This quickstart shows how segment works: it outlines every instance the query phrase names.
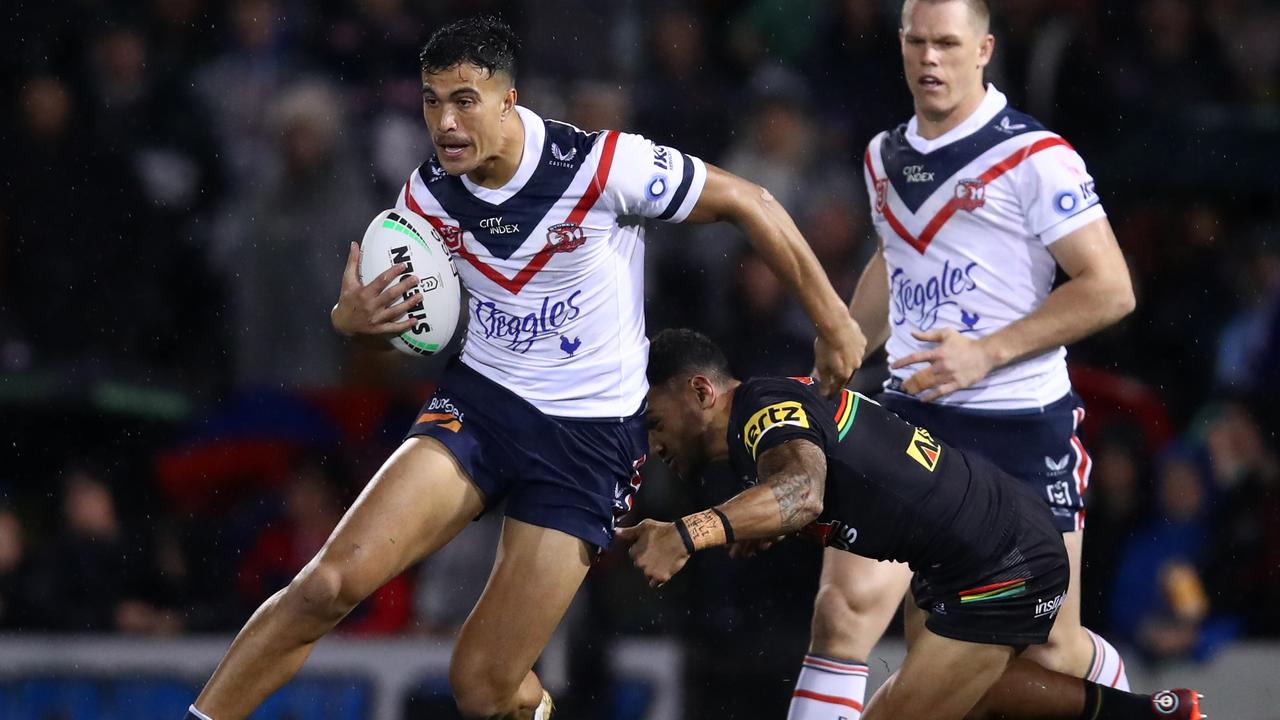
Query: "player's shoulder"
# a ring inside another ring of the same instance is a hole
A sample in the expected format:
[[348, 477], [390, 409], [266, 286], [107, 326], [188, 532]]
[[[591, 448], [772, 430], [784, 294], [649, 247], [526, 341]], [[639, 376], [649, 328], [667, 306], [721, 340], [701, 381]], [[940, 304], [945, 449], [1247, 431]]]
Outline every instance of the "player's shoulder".
[[735, 409], [743, 413], [750, 414], [780, 402], [794, 401], [808, 406], [821, 398], [816, 392], [815, 380], [808, 377], [757, 376], [743, 380], [735, 397]]
[[678, 150], [641, 134], [627, 131], [610, 131], [616, 134], [616, 159], [628, 170], [647, 172], [652, 168], [658, 171], [669, 171], [677, 167], [684, 168], [687, 164], [689, 170], [693, 170], [693, 165], [688, 164], [684, 155]]
[[1011, 105], [1005, 105], [984, 128], [1003, 136], [1010, 137], [1036, 133], [1046, 133], [1055, 134], [1048, 127], [1032, 116], [1015, 108]]
[[821, 397], [817, 395], [811, 378], [788, 378], [763, 376], [746, 379], [737, 389], [734, 395], [730, 421], [730, 432], [740, 438], [742, 446], [754, 458], [765, 435], [782, 428], [788, 428], [791, 433], [821, 433], [821, 423], [819, 419], [825, 412], [821, 405]]
[[552, 159], [561, 162], [572, 162], [577, 154], [586, 155], [602, 140], [607, 140], [610, 134], [617, 134], [616, 131], [598, 131], [588, 132], [570, 123], [554, 119], [547, 118], [543, 119], [545, 130], [546, 152], [549, 152]]
[[895, 127], [880, 131], [873, 136], [868, 142], [864, 152], [864, 158], [869, 164], [873, 158], [878, 158], [886, 142], [905, 142], [905, 137], [907, 125], [905, 122]]

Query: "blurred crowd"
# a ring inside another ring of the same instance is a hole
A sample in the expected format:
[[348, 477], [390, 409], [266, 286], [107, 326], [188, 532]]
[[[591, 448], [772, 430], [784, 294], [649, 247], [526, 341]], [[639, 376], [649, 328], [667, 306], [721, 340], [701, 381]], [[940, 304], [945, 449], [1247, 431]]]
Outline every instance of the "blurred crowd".
[[[874, 244], [858, 159], [872, 134], [906, 120], [912, 112], [897, 50], [897, 0], [504, 1], [346, 0], [158, 0], [135, 3], [63, 0], [7, 7], [0, 31], [5, 104], [0, 124], [0, 424], [0, 628], [167, 633], [232, 630], [309, 558], [425, 398], [439, 363], [364, 351], [345, 343], [327, 324], [347, 248], [430, 152], [420, 112], [416, 50], [436, 26], [473, 11], [501, 12], [523, 38], [517, 85], [523, 105], [587, 129], [625, 128], [699, 156], [766, 186], [793, 215], [840, 292], [848, 297]], [[1134, 274], [1139, 309], [1120, 325], [1071, 349], [1072, 371], [1091, 408], [1086, 430], [1094, 460], [1085, 568], [1087, 622], [1153, 658], [1206, 656], [1228, 638], [1280, 634], [1266, 598], [1280, 598], [1280, 482], [1273, 401], [1280, 389], [1280, 101], [1280, 5], [1270, 0], [1026, 0], [994, 3], [997, 47], [988, 78], [1015, 103], [1067, 137], [1088, 162]], [[672, 632], [759, 660], [754, 630], [780, 631], [801, 649], [818, 559], [812, 548], [782, 548], [746, 564], [709, 557], [681, 585], [652, 597], [618, 556], [603, 556], [580, 603], [583, 647], [609, 632]], [[740, 374], [808, 372], [813, 334], [797, 306], [733, 228], [662, 226], [649, 231], [649, 327], [694, 326], [722, 340]], [[356, 633], [453, 632], [483, 583], [496, 522], [469, 527], [460, 544], [390, 584], [343, 626]], [[666, 517], [729, 494], [727, 479], [681, 488], [650, 466], [638, 512]], [[854, 382], [875, 389], [876, 358]]]

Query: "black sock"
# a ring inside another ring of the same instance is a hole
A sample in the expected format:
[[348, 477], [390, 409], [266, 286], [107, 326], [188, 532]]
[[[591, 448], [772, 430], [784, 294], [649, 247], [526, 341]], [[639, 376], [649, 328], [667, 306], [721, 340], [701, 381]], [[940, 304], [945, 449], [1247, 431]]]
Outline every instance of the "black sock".
[[1085, 681], [1085, 702], [1081, 720], [1132, 720], [1153, 717], [1153, 712], [1149, 696], [1135, 694]]

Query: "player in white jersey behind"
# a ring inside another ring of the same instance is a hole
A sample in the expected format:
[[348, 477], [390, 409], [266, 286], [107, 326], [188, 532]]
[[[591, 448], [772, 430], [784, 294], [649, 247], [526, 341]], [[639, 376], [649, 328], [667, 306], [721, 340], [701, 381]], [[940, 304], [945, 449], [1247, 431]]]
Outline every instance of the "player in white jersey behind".
[[[1003, 95], [982, 80], [994, 48], [986, 0], [906, 0], [902, 11], [901, 52], [916, 111], [908, 124], [875, 137], [863, 158], [873, 218], [882, 244], [861, 277], [849, 309], [867, 333], [869, 352], [887, 341], [892, 376], [880, 401], [909, 422], [927, 428], [942, 441], [986, 456], [1011, 475], [1029, 483], [1049, 505], [1067, 546], [1071, 565], [1070, 588], [1047, 644], [1028, 648], [1023, 656], [1051, 669], [1121, 689], [1129, 687], [1118, 652], [1080, 624], [1080, 557], [1089, 459], [1074, 432], [1084, 414], [1067, 378], [1064, 346], [1116, 322], [1135, 306], [1127, 268], [1083, 161], [1067, 142], [1008, 106]], [[908, 588], [911, 569], [827, 549], [814, 612], [811, 641], [792, 700], [790, 720], [857, 719], [864, 704], [867, 659]], [[1026, 679], [1033, 667], [993, 688], [986, 711], [1013, 716], [1036, 709], [1038, 682]], [[904, 605], [909, 643], [922, 616], [910, 601]], [[1070, 279], [1053, 290], [1055, 267], [1061, 267]]]
[[[453, 250], [460, 277], [472, 296], [466, 350], [452, 363], [406, 438], [373, 478], [315, 558], [251, 617], [190, 709], [188, 718], [242, 719], [299, 670], [317, 641], [373, 590], [446, 543], [470, 521], [505, 498], [504, 530], [490, 580], [458, 637], [449, 673], [455, 700], [465, 718], [547, 719], [551, 701], [531, 669], [583, 579], [597, 551], [612, 539], [617, 513], [628, 510], [648, 448], [642, 416], [647, 352], [643, 315], [641, 219], [735, 223], [799, 299], [818, 329], [817, 359], [827, 393], [837, 393], [863, 357], [865, 340], [790, 217], [763, 189], [672, 149], [616, 132], [585, 133], [517, 107], [513, 71], [517, 40], [508, 26], [494, 18], [473, 18], [439, 29], [420, 55], [424, 116], [436, 154], [415, 173], [397, 203], [435, 226]], [[357, 280], [358, 248], [353, 244], [332, 321], [347, 336], [378, 338], [401, 332], [413, 321], [395, 322], [422, 294], [400, 301], [416, 278], [391, 284], [404, 268], [395, 267], [364, 286]]]

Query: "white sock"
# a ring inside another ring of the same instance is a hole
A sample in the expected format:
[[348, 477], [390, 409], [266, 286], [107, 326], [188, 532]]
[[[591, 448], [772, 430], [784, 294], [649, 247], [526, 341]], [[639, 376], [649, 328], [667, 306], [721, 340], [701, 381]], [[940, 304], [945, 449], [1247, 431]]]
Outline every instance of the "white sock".
[[866, 664], [812, 655], [805, 655], [787, 718], [791, 720], [858, 720], [862, 713], [867, 677], [867, 668]]
[[1099, 635], [1086, 628], [1086, 632], [1090, 635], [1094, 646], [1094, 660], [1086, 680], [1127, 692], [1130, 688], [1123, 660], [1117, 650], [1106, 640]]
[[189, 708], [188, 713], [199, 720], [211, 720], [211, 718], [197, 709], [192, 704]]

